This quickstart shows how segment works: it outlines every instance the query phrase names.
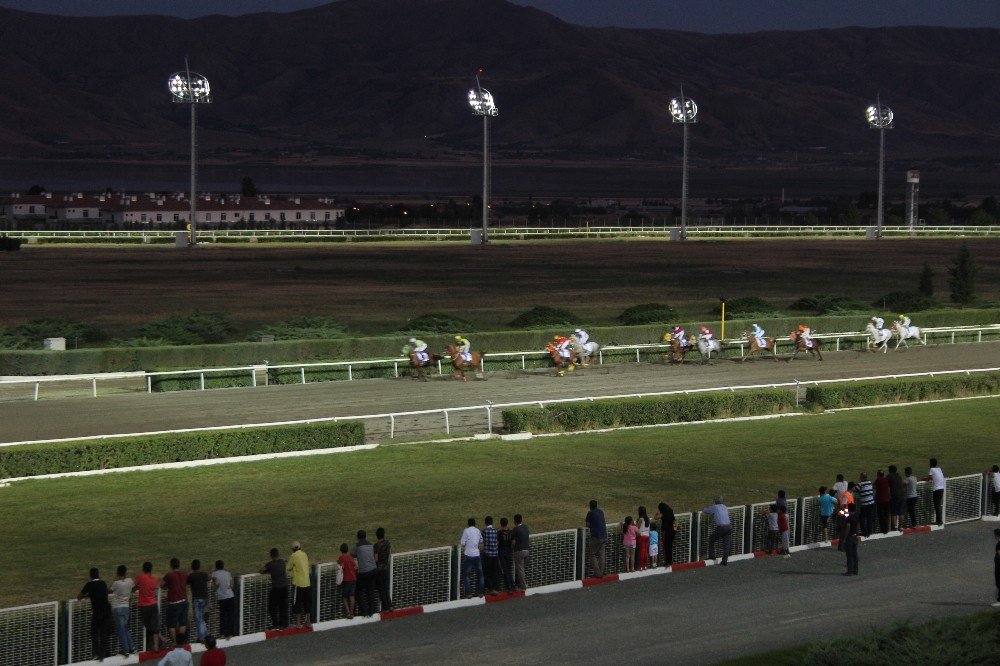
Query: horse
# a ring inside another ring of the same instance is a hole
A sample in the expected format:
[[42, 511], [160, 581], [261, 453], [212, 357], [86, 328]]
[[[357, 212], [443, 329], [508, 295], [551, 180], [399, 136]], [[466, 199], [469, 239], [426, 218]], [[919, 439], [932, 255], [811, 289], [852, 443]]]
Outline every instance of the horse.
[[872, 323], [868, 323], [866, 327], [869, 338], [866, 346], [870, 351], [874, 351], [880, 348], [885, 353], [887, 353], [888, 345], [888, 341], [892, 338], [893, 332], [888, 329], [877, 329]]
[[416, 352], [411, 350], [408, 355], [410, 363], [411, 375], [414, 379], [419, 379], [423, 381], [427, 381], [426, 372], [426, 368], [430, 367], [443, 358], [439, 355], [435, 354], [427, 354], [427, 360], [423, 361], [419, 360]]
[[578, 364], [584, 367], [589, 366], [592, 358], [598, 354], [603, 346], [594, 341], [590, 341], [585, 344], [581, 344], [574, 340], [571, 348], [574, 357]]
[[456, 379], [467, 381], [466, 372], [469, 370], [473, 370], [477, 379], [483, 379], [482, 366], [482, 360], [486, 352], [478, 351], [470, 351], [471, 360], [467, 361], [462, 358], [461, 354], [454, 344], [448, 343], [446, 353], [451, 359], [455, 371], [451, 376]]
[[776, 363], [778, 359], [776, 353], [776, 342], [774, 338], [763, 338], [764, 342], [763, 347], [758, 344], [757, 339], [748, 331], [744, 331], [741, 336], [748, 340], [750, 345], [748, 353], [741, 359], [741, 363], [744, 362], [753, 355], [758, 353], [771, 352], [773, 358]]
[[555, 344], [550, 342], [546, 345], [546, 349], [549, 353], [553, 364], [557, 370], [557, 375], [561, 377], [564, 376], [567, 370], [571, 372], [576, 368], [571, 355], [569, 358], [563, 356]]
[[681, 345], [680, 341], [672, 337], [669, 342], [670, 346], [670, 352], [663, 355], [663, 360], [672, 363], [678, 363], [683, 364], [686, 354], [697, 349], [696, 339], [692, 335], [687, 341], [688, 345]]
[[789, 335], [789, 339], [794, 343], [794, 350], [792, 356], [787, 359], [789, 363], [795, 358], [800, 351], [807, 351], [813, 356], [817, 357], [819, 361], [823, 360], [821, 352], [822, 340], [811, 338], [812, 346], [807, 348], [805, 340], [798, 331], [794, 331]]
[[702, 358], [702, 364], [707, 364], [710, 360], [712, 352], [722, 353], [722, 341], [713, 339], [708, 341], [703, 340], [700, 336], [696, 340], [698, 350]]
[[893, 322], [893, 329], [898, 339], [894, 349], [898, 349], [901, 343], [904, 347], [908, 348], [907, 339], [914, 338], [926, 347], [926, 342], [924, 341], [921, 333], [921, 329], [915, 326], [904, 327], [898, 322]]

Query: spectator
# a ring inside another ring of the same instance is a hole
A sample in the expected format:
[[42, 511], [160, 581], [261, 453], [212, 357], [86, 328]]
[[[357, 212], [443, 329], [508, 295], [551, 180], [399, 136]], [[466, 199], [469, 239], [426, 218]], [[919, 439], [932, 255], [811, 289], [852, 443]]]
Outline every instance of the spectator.
[[512, 546], [515, 569], [516, 587], [521, 590], [527, 590], [526, 573], [526, 567], [530, 554], [530, 531], [527, 525], [523, 524], [523, 517], [519, 514], [514, 514], [514, 520], [515, 526], [512, 533]]
[[370, 617], [375, 613], [376, 593], [375, 588], [376, 566], [373, 545], [366, 540], [366, 530], [358, 530], [357, 535], [357, 541], [351, 551], [351, 555], [357, 560], [357, 584], [356, 589], [358, 613], [366, 617]]
[[196, 559], [191, 562], [191, 572], [188, 576], [187, 583], [191, 590], [191, 605], [193, 610], [195, 629], [196, 627], [195, 641], [204, 641], [204, 637], [208, 634], [204, 617], [209, 597], [209, 576], [201, 570], [200, 560]]
[[838, 530], [838, 550], [845, 551], [846, 532], [848, 528], [847, 519], [849, 515], [853, 515], [858, 518], [860, 523], [860, 511], [856, 508], [854, 495], [856, 486], [853, 481], [847, 483], [847, 489], [839, 496], [838, 505], [839, 509], [837, 513], [838, 522], [837, 526]]
[[933, 501], [935, 512], [935, 524], [939, 526], [943, 526], [943, 511], [942, 504], [945, 485], [945, 478], [942, 470], [938, 465], [937, 458], [931, 458], [929, 462], [930, 466], [929, 475], [923, 480], [932, 482], [933, 497]]
[[778, 506], [778, 525], [781, 539], [783, 558], [790, 558], [790, 533], [788, 516], [787, 511], [787, 507]]
[[223, 560], [216, 560], [215, 569], [211, 575], [212, 583], [216, 588], [219, 611], [219, 631], [222, 638], [227, 640], [238, 633], [236, 626], [236, 613], [234, 583], [231, 573], [226, 570]]
[[127, 568], [124, 564], [117, 567], [116, 580], [112, 583], [110, 593], [111, 597], [110, 602], [113, 619], [118, 632], [120, 655], [127, 656], [137, 651], [134, 644], [129, 628], [130, 610], [130, 604], [135, 585], [132, 579], [127, 576]]
[[995, 607], [1000, 606], [1000, 528], [994, 529], [995, 547], [994, 564], [995, 584], [997, 588], [997, 601], [991, 605]]
[[701, 513], [714, 517], [714, 528], [708, 543], [708, 557], [711, 558], [716, 544], [721, 538], [722, 544], [722, 557], [717, 563], [727, 567], [729, 553], [731, 545], [732, 526], [728, 509], [723, 502], [723, 496], [715, 496], [713, 505], [702, 509]]
[[227, 658], [225, 650], [217, 647], [217, 642], [215, 637], [209, 635], [204, 638], [206, 649], [199, 662], [199, 666], [226, 666]]
[[[296, 629], [303, 627], [311, 628], [312, 624], [311, 610], [312, 602], [309, 560], [307, 554], [302, 550], [299, 541], [293, 541], [291, 545], [292, 553], [286, 567], [292, 578], [292, 610], [294, 617]], [[306, 624], [301, 623], [304, 615]]]
[[653, 522], [650, 526], [649, 557], [649, 567], [655, 567], [658, 565], [659, 549], [659, 543], [660, 537], [657, 523]]
[[779, 507], [776, 502], [769, 505], [767, 513], [765, 515], [765, 519], [767, 526], [767, 535], [763, 551], [769, 554], [773, 554], [777, 547], [778, 540], [780, 537], [778, 514]]
[[990, 494], [992, 513], [995, 516], [1000, 516], [1000, 466], [994, 464], [991, 470], [987, 472], [988, 482], [988, 489]]
[[160, 579], [152, 575], [152, 563], [147, 561], [142, 564], [142, 573], [138, 574], [135, 580], [138, 591], [137, 605], [140, 619], [145, 629], [145, 650], [159, 652], [162, 648], [162, 637], [160, 633], [160, 621], [157, 592], [160, 585]]
[[622, 542], [624, 551], [625, 567], [626, 573], [634, 571], [635, 563], [635, 553], [637, 542], [638, 531], [634, 523], [632, 516], [627, 516], [622, 525]]
[[483, 553], [485, 568], [486, 590], [487, 595], [496, 595], [500, 588], [499, 577], [500, 573], [499, 542], [498, 533], [493, 524], [493, 516], [486, 516], [484, 520], [485, 526], [483, 533]]
[[830, 532], [829, 527], [830, 519], [834, 514], [837, 502], [836, 491], [833, 489], [828, 490], [825, 486], [821, 486], [818, 491], [819, 515], [819, 521], [822, 532], [824, 542], [830, 541]]
[[375, 581], [380, 603], [380, 611], [385, 612], [392, 612], [390, 571], [391, 553], [391, 544], [385, 537], [385, 529], [379, 526], [376, 531], [377, 540], [373, 547], [376, 567]]
[[884, 534], [888, 533], [890, 525], [890, 509], [891, 489], [890, 484], [883, 470], [878, 469], [874, 483], [877, 517], [880, 531]]
[[187, 572], [180, 570], [180, 560], [175, 557], [170, 560], [171, 571], [164, 576], [161, 587], [167, 591], [167, 626], [172, 640], [177, 644], [178, 634], [184, 634], [186, 639], [188, 623]]
[[906, 486], [902, 477], [898, 472], [898, 468], [893, 464], [888, 467], [889, 472], [887, 476], [890, 492], [890, 505], [891, 527], [893, 531], [902, 531], [902, 517], [904, 509], [906, 497]]
[[848, 488], [848, 484], [845, 480], [843, 474], [836, 474], [836, 481], [831, 488], [836, 492], [836, 496], [839, 504], [843, 494]]
[[98, 568], [91, 568], [89, 572], [90, 579], [82, 588], [76, 599], [81, 600], [85, 597], [90, 598], [91, 608], [91, 637], [93, 654], [96, 659], [100, 661], [109, 656], [110, 640], [112, 628], [112, 610], [109, 600], [109, 592], [107, 584], [101, 579]]
[[779, 490], [776, 497], [775, 504], [780, 508], [784, 508], [787, 515], [788, 509], [788, 505], [786, 497], [786, 490]]
[[858, 575], [858, 566], [859, 562], [858, 553], [858, 536], [860, 525], [859, 517], [854, 504], [850, 503], [845, 505], [841, 511], [844, 515], [845, 521], [844, 537], [842, 541], [846, 555], [846, 572], [842, 575], [847, 576], [854, 576]]
[[[475, 596], [482, 596], [484, 585], [484, 577], [480, 553], [483, 540], [482, 534], [476, 526], [476, 519], [470, 517], [466, 528], [462, 533], [460, 540], [460, 545], [464, 550], [463, 578], [464, 586], [464, 598], [471, 598]], [[473, 585], [470, 577], [475, 571], [477, 584]]]
[[658, 504], [658, 513], [654, 516], [661, 526], [661, 537], [663, 541], [663, 554], [665, 566], [672, 566], [673, 546], [676, 534], [676, 519], [672, 508], [664, 502]]
[[175, 647], [166, 656], [159, 660], [158, 666], [193, 666], [192, 654], [184, 647], [187, 643], [187, 633], [182, 631], [175, 634]]
[[597, 501], [592, 499], [589, 503], [589, 511], [586, 516], [585, 521], [586, 526], [589, 530], [589, 539], [587, 545], [593, 578], [603, 578], [605, 573], [607, 532], [607, 527], [604, 513], [598, 506]]
[[644, 506], [639, 506], [636, 521], [636, 526], [638, 531], [636, 561], [636, 568], [640, 570], [647, 568], [648, 564], [648, 551], [650, 534], [650, 520]]
[[342, 571], [341, 593], [347, 619], [353, 619], [355, 611], [355, 595], [357, 576], [357, 565], [355, 560], [349, 553], [348, 545], [344, 542], [340, 547], [341, 554], [337, 561]]
[[512, 532], [509, 527], [509, 522], [506, 517], [502, 517], [500, 521], [500, 529], [498, 532], [498, 550], [500, 570], [507, 591], [513, 591], [515, 587], [513, 569]]
[[911, 528], [917, 527], [916, 510], [916, 505], [919, 497], [918, 488], [918, 479], [913, 475], [911, 467], [906, 467], [904, 471], [906, 477], [904, 480], [906, 487], [906, 508]]
[[868, 537], [872, 532], [875, 519], [875, 513], [876, 509], [874, 487], [872, 483], [865, 472], [860, 472], [860, 480], [856, 485], [860, 501], [860, 517], [859, 515], [861, 533], [864, 537]]
[[279, 557], [279, 552], [277, 548], [270, 548], [270, 559], [259, 573], [270, 576], [270, 587], [268, 597], [268, 609], [272, 630], [282, 630], [288, 627], [288, 581], [285, 561]]

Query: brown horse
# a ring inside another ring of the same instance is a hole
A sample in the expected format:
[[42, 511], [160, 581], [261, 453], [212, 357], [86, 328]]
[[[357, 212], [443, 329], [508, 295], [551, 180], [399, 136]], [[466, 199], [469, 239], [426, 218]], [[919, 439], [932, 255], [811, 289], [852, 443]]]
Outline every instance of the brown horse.
[[435, 354], [428, 354], [428, 361], [419, 361], [415, 352], [411, 350], [408, 355], [410, 363], [411, 375], [414, 379], [418, 379], [427, 382], [426, 369], [433, 366], [437, 361], [441, 360], [442, 356]]
[[471, 361], [466, 361], [462, 359], [460, 353], [454, 344], [449, 343], [447, 346], [447, 354], [452, 360], [452, 364], [455, 371], [451, 376], [456, 379], [467, 381], [466, 372], [472, 370], [475, 374], [476, 378], [483, 379], [482, 366], [482, 360], [486, 352], [478, 351], [470, 351]]
[[686, 346], [682, 346], [679, 340], [674, 339], [671, 335], [669, 342], [670, 348], [670, 352], [663, 355], [663, 360], [672, 363], [678, 363], [683, 364], [686, 354], [698, 350], [696, 336], [691, 336], [688, 340], [689, 344]]
[[761, 347], [757, 342], [757, 339], [748, 331], [744, 331], [741, 336], [748, 340], [750, 347], [748, 353], [741, 359], [741, 363], [745, 361], [755, 354], [760, 353], [770, 352], [775, 362], [777, 362], [775, 338], [764, 338], [765, 346]]
[[792, 356], [787, 359], [789, 363], [796, 357], [799, 352], [809, 352], [812, 356], [817, 357], [819, 361], [823, 360], [821, 352], [822, 341], [815, 338], [811, 339], [812, 347], [807, 347], [805, 341], [801, 336], [798, 331], [793, 331], [789, 337], [794, 344], [794, 350]]
[[553, 364], [557, 370], [557, 375], [561, 377], [564, 376], [567, 370], [571, 372], [576, 368], [572, 358], [566, 358], [561, 355], [555, 344], [550, 342], [546, 345], [546, 349], [549, 353]]

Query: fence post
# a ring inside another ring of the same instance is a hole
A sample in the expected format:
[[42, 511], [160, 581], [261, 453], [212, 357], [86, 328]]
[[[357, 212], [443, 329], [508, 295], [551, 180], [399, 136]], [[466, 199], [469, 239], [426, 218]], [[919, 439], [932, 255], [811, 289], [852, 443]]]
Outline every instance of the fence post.
[[451, 601], [458, 600], [461, 596], [461, 586], [460, 582], [461, 572], [461, 557], [460, 546], [452, 546], [450, 567], [451, 571], [450, 589], [450, 593], [449, 597]]
[[146, 376], [147, 390], [147, 394], [151, 394], [152, 391], [151, 386], [151, 377], [148, 373]]
[[34, 392], [34, 399], [36, 402], [39, 398], [40, 381], [35, 383]]
[[576, 570], [575, 572], [576, 580], [583, 580], [585, 576], [586, 566], [586, 528], [577, 528], [576, 541]]
[[300, 369], [301, 384], [306, 384], [305, 369], [304, 365]]
[[237, 588], [238, 598], [237, 607], [238, 605], [238, 635], [244, 635], [244, 619], [245, 615], [244, 611], [245, 597], [244, 589], [245, 585], [245, 576], [240, 575]]
[[446, 434], [450, 434], [450, 426], [448, 410], [444, 409], [442, 410], [444, 417]]
[[398, 362], [394, 361], [393, 365], [394, 369], [394, 377], [397, 378], [399, 377]]
[[752, 505], [745, 505], [744, 512], [744, 517], [743, 542], [741, 552], [744, 553], [752, 553], [753, 545], [752, 534], [753, 522]]
[[700, 511], [694, 510], [692, 512], [691, 527], [692, 533], [690, 541], [690, 546], [692, 549], [689, 560], [691, 562], [697, 562], [700, 558], [700, 533], [701, 515]]
[[204, 372], [199, 373], [200, 379], [200, 390], [205, 390], [205, 379]]
[[491, 406], [487, 406], [486, 409], [487, 413], [488, 427], [488, 432], [492, 434], [493, 430], [492, 423], [492, 415]]
[[640, 363], [640, 352], [638, 346], [635, 351], [636, 351], [636, 362], [637, 364]]
[[838, 336], [836, 339], [836, 351], [839, 352], [840, 350], [840, 346], [841, 338]]
[[440, 358], [437, 362], [437, 367], [439, 375], [443, 374], [441, 361]]
[[93, 397], [97, 398], [97, 378], [93, 376], [92, 381], [92, 393]]
[[526, 363], [525, 356], [523, 353], [521, 356], [522, 368], [522, 370], [526, 370]]
[[252, 387], [256, 387], [257, 386], [256, 373], [256, 369], [252, 367], [251, 372], [251, 383]]
[[353, 380], [352, 364], [348, 364], [348, 380], [351, 381]]
[[394, 416], [390, 414], [389, 416], [390, 422], [390, 439], [394, 438], [395, 420]]
[[599, 348], [598, 353], [599, 361], [599, 365], [603, 365], [603, 350]]

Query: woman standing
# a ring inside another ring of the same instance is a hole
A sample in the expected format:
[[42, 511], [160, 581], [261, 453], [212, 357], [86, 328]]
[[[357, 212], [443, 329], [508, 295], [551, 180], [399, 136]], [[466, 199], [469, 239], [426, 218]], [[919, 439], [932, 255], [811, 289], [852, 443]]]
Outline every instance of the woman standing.
[[631, 516], [627, 516], [622, 526], [622, 541], [624, 553], [625, 567], [626, 573], [634, 571], [635, 558], [635, 554], [637, 543], [637, 535], [638, 531]]
[[663, 501], [658, 506], [658, 512], [655, 517], [661, 527], [660, 531], [662, 542], [661, 552], [663, 556], [664, 566], [672, 566], [672, 559], [673, 545], [676, 532], [675, 515], [671, 507]]
[[650, 521], [645, 506], [639, 506], [637, 524], [639, 534], [637, 542], [637, 567], [640, 571], [648, 567], [648, 560], [650, 533]]

